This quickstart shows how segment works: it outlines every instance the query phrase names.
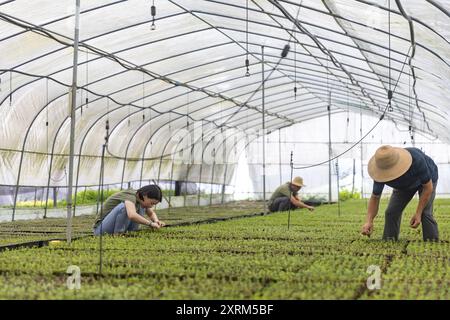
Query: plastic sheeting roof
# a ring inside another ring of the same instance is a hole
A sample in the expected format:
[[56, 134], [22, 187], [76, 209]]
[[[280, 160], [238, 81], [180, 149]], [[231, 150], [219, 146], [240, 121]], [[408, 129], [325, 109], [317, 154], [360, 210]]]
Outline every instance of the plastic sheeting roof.
[[[104, 139], [106, 118], [110, 122], [109, 155], [118, 156], [106, 164], [106, 179], [112, 182], [159, 176], [169, 178], [170, 161], [161, 170], [161, 162], [144, 168], [144, 161], [176, 152], [180, 145], [173, 137], [183, 129], [190, 129], [201, 122], [203, 142], [226, 132], [219, 149], [208, 152], [229, 154], [242, 137], [256, 137], [262, 126], [262, 77], [266, 79], [264, 87], [265, 128], [269, 132], [327, 114], [327, 106], [331, 104], [331, 112], [360, 111], [410, 126], [414, 130], [429, 133], [450, 142], [449, 118], [450, 42], [449, 20], [450, 2], [440, 0], [314, 0], [292, 1], [258, 0], [201, 1], [197, 0], [156, 0], [155, 30], [151, 30], [150, 0], [81, 0], [75, 152], [79, 160], [80, 184], [94, 184], [98, 182], [99, 157]], [[1, 184], [39, 185], [47, 183], [48, 167], [61, 171], [67, 161], [70, 127], [69, 93], [72, 80], [75, 0], [37, 1], [11, 0], [0, 2], [0, 95], [2, 123], [0, 133]], [[393, 90], [392, 111], [387, 111], [389, 87]], [[291, 46], [287, 57], [281, 58], [280, 53], [287, 43]], [[245, 60], [248, 56], [250, 76], [246, 76]]]

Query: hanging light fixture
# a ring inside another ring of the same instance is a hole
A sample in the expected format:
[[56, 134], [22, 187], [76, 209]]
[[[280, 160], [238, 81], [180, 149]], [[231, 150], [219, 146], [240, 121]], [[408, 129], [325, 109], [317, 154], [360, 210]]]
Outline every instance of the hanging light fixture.
[[156, 28], [155, 24], [156, 8], [154, 2], [154, 0], [153, 1], [151, 8], [151, 12], [152, 20], [151, 30], [155, 30]]

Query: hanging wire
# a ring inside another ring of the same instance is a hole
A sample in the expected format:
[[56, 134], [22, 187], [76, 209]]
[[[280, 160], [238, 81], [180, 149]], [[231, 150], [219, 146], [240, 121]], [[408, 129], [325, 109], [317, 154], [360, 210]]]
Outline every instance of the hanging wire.
[[186, 95], [187, 99], [186, 110], [186, 127], [189, 132], [189, 125], [190, 127], [189, 118], [189, 91], [188, 91]]
[[10, 88], [9, 103], [10, 108], [12, 104], [12, 93], [13, 95], [12, 90], [12, 69], [10, 72], [10, 80], [9, 78], [10, 82], [9, 80]]
[[336, 164], [335, 162], [336, 170], [336, 174], [337, 188], [337, 192], [338, 202], [337, 200], [338, 208], [338, 215], [340, 218], [341, 213], [340, 192], [340, 186], [339, 182], [340, 178], [339, 171], [339, 166], [338, 159], [336, 159]]
[[[188, 110], [190, 109], [189, 106], [190, 102], [189, 95], [189, 91], [187, 91], [187, 103], [186, 120], [187, 121], [186, 128], [188, 132], [190, 132], [190, 128], [189, 115], [190, 111]], [[189, 156], [188, 163], [190, 164], [192, 159], [191, 158], [191, 153], [193, 152], [189, 152], [188, 158]], [[185, 184], [185, 186], [187, 192], [187, 187]], [[187, 193], [186, 191], [185, 195]], [[192, 147], [193, 149], [193, 146]]]
[[[293, 179], [293, 168], [294, 170], [293, 163], [293, 151], [291, 151], [290, 156], [290, 181], [294, 180]], [[290, 229], [291, 211], [291, 204], [289, 205], [288, 218], [288, 230]], [[289, 188], [289, 192], [290, 194], [289, 198], [293, 197], [292, 196], [292, 192], [291, 188]]]
[[49, 104], [48, 106], [49, 100], [49, 93], [48, 78], [46, 78], [46, 123], [45, 121], [46, 129], [46, 142], [47, 162], [47, 169], [49, 172], [50, 168], [49, 149], [49, 110], [48, 112]]
[[389, 1], [388, 20], [388, 32], [389, 52], [389, 79], [388, 104], [388, 110], [389, 112], [393, 112], [392, 101], [393, 95], [392, 86], [391, 71], [392, 73], [391, 62], [391, 13], [391, 0], [387, 0]]
[[[286, 58], [287, 54], [289, 53], [290, 47], [290, 43], [292, 39], [292, 35], [295, 29], [296, 25], [294, 20], [293, 25], [290, 34], [290, 36], [287, 43], [282, 50], [281, 56], [278, 60], [275, 65], [270, 72], [264, 79], [258, 87], [248, 97], [245, 102], [239, 104], [239, 107], [232, 113], [228, 117], [223, 124], [227, 124], [230, 120], [240, 113], [243, 107], [247, 107], [248, 102], [257, 94], [266, 82], [270, 79], [272, 75], [277, 69], [282, 59]], [[300, 10], [301, 6], [299, 6], [296, 17], [297, 21]], [[291, 119], [283, 118], [287, 121], [294, 123]]]
[[156, 10], [155, 1], [153, 0], [151, 8], [151, 12], [152, 20], [151, 30], [155, 30], [156, 29], [155, 22]]
[[409, 115], [409, 131], [411, 142], [414, 143], [414, 139], [413, 126], [412, 122], [413, 120], [413, 110], [411, 100], [411, 94], [412, 96], [411, 87], [411, 69], [409, 69], [408, 74], [409, 85], [408, 90], [408, 97]]
[[[107, 146], [109, 138], [109, 119], [106, 120], [105, 130], [106, 134], [104, 139], [105, 139], [104, 143], [102, 147], [101, 166], [100, 171], [100, 186], [99, 184], [100, 190], [100, 216], [103, 216], [104, 188], [104, 177], [105, 165], [104, 161], [105, 155], [105, 150]], [[103, 259], [103, 223], [100, 223], [100, 227], [99, 248], [99, 274], [102, 275]], [[108, 108], [109, 110], [109, 106], [107, 104]]]
[[[332, 157], [324, 161], [310, 165], [306, 166], [299, 167], [295, 167], [293, 168], [298, 170], [303, 169], [310, 168], [322, 165], [330, 162], [340, 157], [351, 150], [352, 149], [363, 141], [381, 122], [384, 118], [388, 109], [389, 105], [389, 103], [388, 103], [382, 113], [378, 121], [367, 131], [365, 135], [364, 135], [350, 147], [334, 157]], [[410, 48], [404, 62], [403, 63], [402, 68], [400, 72], [394, 87], [392, 91], [395, 91], [397, 87], [407, 61], [408, 56], [411, 49], [411, 46]]]
[[246, 0], [246, 58], [245, 62], [246, 70], [245, 76], [248, 77], [250, 76], [249, 67], [249, 63], [248, 52], [249, 54], [248, 46], [249, 42], [248, 41], [248, 34], [249, 36], [248, 29], [248, 21], [249, 23], [248, 15], [249, 11], [248, 10], [248, 0]]
[[347, 104], [347, 109], [346, 126], [346, 133], [345, 142], [348, 143], [349, 126], [349, 91], [350, 91], [348, 87], [347, 88], [347, 102], [346, 100]]
[[89, 101], [89, 53], [87, 49], [86, 51], [86, 86], [85, 84], [86, 92], [85, 103], [86, 109], [88, 109]]
[[130, 117], [131, 113], [131, 107], [132, 106], [128, 105], [128, 111], [127, 124], [129, 128], [131, 121]]
[[145, 105], [145, 73], [143, 73], [142, 76], [143, 76], [142, 81], [142, 106], [143, 110], [142, 121], [144, 124], [145, 120], [145, 110], [146, 112]]
[[297, 41], [295, 41], [294, 44], [294, 97], [295, 101], [297, 97], [297, 52], [296, 48], [297, 44]]

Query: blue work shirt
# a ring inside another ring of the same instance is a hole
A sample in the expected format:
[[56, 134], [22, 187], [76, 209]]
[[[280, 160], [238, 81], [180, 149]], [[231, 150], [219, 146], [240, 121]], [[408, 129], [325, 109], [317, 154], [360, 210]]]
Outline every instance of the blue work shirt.
[[431, 180], [434, 184], [438, 179], [438, 169], [434, 161], [418, 148], [405, 148], [412, 155], [412, 163], [408, 171], [398, 178], [384, 183], [374, 181], [373, 186], [373, 195], [381, 195], [385, 184], [395, 189], [402, 190], [413, 190], [411, 189], [419, 190], [421, 186]]

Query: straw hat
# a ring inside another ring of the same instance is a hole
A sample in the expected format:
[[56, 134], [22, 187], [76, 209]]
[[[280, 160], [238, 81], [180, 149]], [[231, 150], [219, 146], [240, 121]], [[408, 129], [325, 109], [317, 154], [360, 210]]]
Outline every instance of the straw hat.
[[296, 177], [292, 180], [292, 184], [298, 186], [298, 187], [302, 187], [306, 185], [303, 184], [303, 178], [299, 177]]
[[368, 172], [372, 179], [378, 182], [385, 182], [393, 180], [403, 175], [410, 167], [412, 163], [412, 156], [406, 149], [394, 147], [387, 145], [378, 148], [374, 156], [369, 160], [368, 167]]

